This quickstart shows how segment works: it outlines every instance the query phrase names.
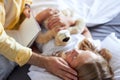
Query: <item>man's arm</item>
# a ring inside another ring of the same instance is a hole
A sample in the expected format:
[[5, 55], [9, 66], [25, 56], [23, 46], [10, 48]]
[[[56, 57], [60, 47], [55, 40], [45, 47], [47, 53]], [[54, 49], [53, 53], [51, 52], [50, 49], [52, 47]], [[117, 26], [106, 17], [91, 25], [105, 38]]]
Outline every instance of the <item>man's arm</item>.
[[36, 65], [36, 66], [46, 68], [46, 70], [55, 75], [65, 80], [77, 80], [77, 78], [75, 76], [77, 75], [76, 71], [75, 71], [70, 67], [69, 67], [68, 63], [61, 58], [59, 57], [48, 56], [44, 56], [37, 54], [33, 52], [31, 57], [28, 62], [29, 64]]

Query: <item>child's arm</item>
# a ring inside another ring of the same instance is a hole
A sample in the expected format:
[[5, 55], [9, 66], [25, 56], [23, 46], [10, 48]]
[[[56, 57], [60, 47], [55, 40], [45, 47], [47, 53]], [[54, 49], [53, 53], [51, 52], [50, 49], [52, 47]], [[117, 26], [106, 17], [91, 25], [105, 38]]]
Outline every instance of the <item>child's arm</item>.
[[37, 43], [44, 44], [51, 40], [54, 36], [55, 32], [54, 34], [52, 30], [49, 30], [45, 33], [39, 33], [39, 34], [36, 40]]

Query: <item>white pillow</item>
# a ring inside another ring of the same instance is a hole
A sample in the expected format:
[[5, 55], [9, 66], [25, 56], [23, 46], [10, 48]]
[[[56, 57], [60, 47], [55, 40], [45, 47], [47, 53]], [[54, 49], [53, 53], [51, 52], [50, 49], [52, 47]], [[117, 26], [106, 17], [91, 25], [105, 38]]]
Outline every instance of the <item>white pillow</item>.
[[111, 62], [110, 62], [115, 75], [115, 80], [120, 80], [120, 39], [118, 39], [115, 35], [115, 33], [112, 33], [109, 35], [102, 41], [101, 46], [101, 47], [109, 49], [112, 54], [112, 57]]

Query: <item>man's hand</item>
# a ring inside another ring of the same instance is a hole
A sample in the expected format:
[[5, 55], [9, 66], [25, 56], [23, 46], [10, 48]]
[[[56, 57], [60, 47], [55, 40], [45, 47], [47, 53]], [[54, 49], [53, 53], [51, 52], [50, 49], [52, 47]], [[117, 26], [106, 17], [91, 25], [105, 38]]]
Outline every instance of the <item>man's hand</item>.
[[65, 80], [77, 80], [77, 76], [76, 78], [77, 75], [77, 72], [73, 69], [70, 67], [69, 66], [67, 62], [63, 59], [59, 57], [51, 56], [43, 56], [39, 54], [33, 52], [31, 57], [28, 62], [28, 63], [39, 67], [46, 68], [46, 70], [55, 75]]
[[43, 11], [41, 12], [44, 13], [45, 17], [47, 18], [51, 16], [59, 13], [59, 12], [60, 11], [55, 8], [48, 8]]
[[30, 10], [31, 10], [29, 5], [27, 4], [26, 4], [24, 9], [23, 12], [23, 14], [27, 17], [25, 18], [30, 18]]
[[52, 73], [53, 74], [58, 76], [59, 77], [64, 79], [65, 80], [77, 80], [77, 79], [76, 75], [77, 77], [77, 72], [70, 67], [69, 66], [67, 62], [66, 61], [59, 57], [47, 57], [45, 64], [45, 66], [46, 70]]

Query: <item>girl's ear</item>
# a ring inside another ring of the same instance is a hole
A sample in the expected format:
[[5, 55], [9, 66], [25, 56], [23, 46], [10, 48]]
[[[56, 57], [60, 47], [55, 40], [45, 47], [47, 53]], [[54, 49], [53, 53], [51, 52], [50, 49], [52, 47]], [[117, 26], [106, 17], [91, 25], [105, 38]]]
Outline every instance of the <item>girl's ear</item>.
[[112, 55], [108, 49], [103, 48], [103, 49], [100, 50], [99, 53], [101, 56], [109, 62], [111, 60], [112, 56]]

